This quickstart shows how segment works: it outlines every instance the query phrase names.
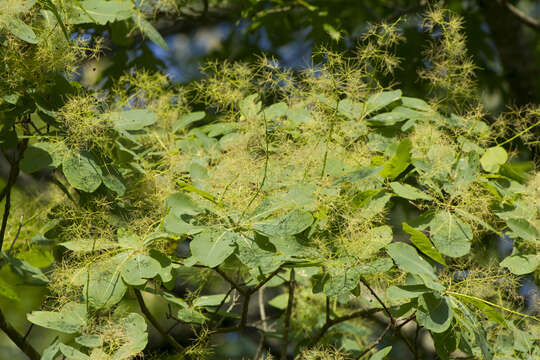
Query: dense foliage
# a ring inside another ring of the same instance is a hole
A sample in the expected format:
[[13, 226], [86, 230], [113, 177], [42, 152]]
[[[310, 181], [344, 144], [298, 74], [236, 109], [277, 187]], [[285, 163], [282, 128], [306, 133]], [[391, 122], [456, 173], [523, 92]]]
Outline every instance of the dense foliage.
[[[128, 359], [138, 356], [161, 358], [225, 358], [214, 350], [219, 338], [228, 333], [250, 333], [258, 339], [250, 358], [338, 359], [400, 357], [401, 346], [419, 359], [429, 352], [417, 339], [421, 329], [430, 334], [438, 358], [540, 359], [538, 306], [527, 307], [518, 293], [523, 278], [538, 280], [540, 264], [540, 175], [534, 162], [524, 162], [520, 150], [537, 144], [530, 136], [539, 123], [540, 108], [531, 106], [488, 122], [475, 94], [474, 65], [466, 51], [461, 18], [437, 6], [425, 14], [424, 29], [431, 35], [425, 68], [418, 75], [432, 86], [426, 99], [406, 96], [391, 79], [401, 61], [393, 51], [405, 40], [398, 21], [369, 27], [351, 57], [323, 48], [313, 58], [314, 66], [300, 71], [284, 70], [277, 61], [264, 57], [253, 63], [209, 62], [203, 79], [186, 85], [171, 84], [166, 76], [133, 61], [130, 71], [103, 78], [100, 87], [85, 87], [76, 72], [103, 52], [103, 34], [110, 32], [116, 43], [129, 42], [133, 36], [144, 36], [165, 49], [168, 45], [148, 20], [153, 14], [175, 12], [174, 2], [7, 0], [0, 2], [0, 87], [1, 149], [11, 168], [2, 195], [4, 208], [0, 240], [4, 278], [0, 278], [0, 295], [14, 303], [22, 301], [17, 286], [22, 282], [48, 289], [41, 306], [26, 314], [28, 322], [61, 335], [37, 350], [23, 333], [6, 321], [6, 308], [0, 312], [0, 327], [30, 359]], [[26, 173], [46, 181], [31, 200], [17, 193], [15, 181]], [[492, 246], [502, 238], [513, 238], [512, 254], [501, 261]], [[164, 345], [148, 349], [148, 328], [153, 327]], [[523, 129], [510, 137], [511, 120]], [[393, 334], [393, 345], [381, 346]]]

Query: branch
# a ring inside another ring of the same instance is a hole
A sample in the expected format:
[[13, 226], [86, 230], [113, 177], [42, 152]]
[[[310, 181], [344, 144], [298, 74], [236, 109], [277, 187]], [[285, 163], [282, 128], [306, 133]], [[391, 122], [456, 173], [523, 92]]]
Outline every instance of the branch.
[[528, 26], [537, 31], [540, 31], [540, 20], [531, 17], [524, 13], [516, 7], [508, 2], [507, 0], [502, 0], [502, 5], [517, 19], [524, 24]]
[[0, 309], [0, 328], [15, 344], [23, 353], [27, 355], [30, 360], [40, 360], [41, 356], [35, 348], [13, 327], [8, 323]]
[[146, 317], [149, 321], [156, 329], [165, 339], [170, 345], [178, 351], [182, 352], [186, 349], [174, 339], [160, 324], [154, 317], [151, 313], [147, 307], [141, 294], [140, 290], [133, 288], [138, 302], [142, 312]]
[[319, 331], [312, 339], [307, 346], [311, 347], [318, 343], [321, 339], [331, 327], [339, 323], [354, 319], [360, 317], [366, 317], [375, 313], [379, 312], [383, 310], [383, 308], [371, 308], [369, 309], [365, 309], [356, 311], [348, 315], [331, 319], [325, 323]]
[[363, 351], [362, 351], [358, 357], [358, 359], [359, 359], [369, 352], [381, 342], [386, 334], [390, 331], [392, 327], [392, 323], [390, 321], [387, 326], [377, 339], [376, 339], [374, 343], [372, 344], [367, 348]]
[[289, 290], [289, 294], [287, 307], [285, 316], [285, 320], [283, 336], [282, 342], [281, 353], [281, 360], [287, 360], [287, 352], [288, 338], [290, 326], [290, 323], [294, 301], [295, 276], [295, 271], [293, 267], [290, 272]]
[[360, 278], [360, 280], [364, 286], [366, 286], [370, 292], [382, 306], [385, 312], [389, 317], [391, 321], [392, 326], [395, 326], [396, 322], [395, 319], [385, 304], [379, 297], [376, 293], [370, 286], [363, 278]]

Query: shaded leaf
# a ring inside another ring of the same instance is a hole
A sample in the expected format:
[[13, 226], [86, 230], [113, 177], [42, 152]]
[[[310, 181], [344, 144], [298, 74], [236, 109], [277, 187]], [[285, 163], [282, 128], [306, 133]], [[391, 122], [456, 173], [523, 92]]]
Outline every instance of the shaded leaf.
[[516, 275], [524, 275], [535, 271], [540, 265], [540, 255], [534, 254], [536, 255], [519, 255], [509, 256], [504, 259], [500, 264], [500, 266], [508, 268], [510, 272]]
[[437, 249], [433, 245], [429, 239], [420, 231], [403, 222], [402, 225], [403, 229], [406, 233], [410, 235], [410, 241], [422, 252], [434, 260], [446, 266], [446, 263], [443, 257]]
[[435, 333], [441, 333], [445, 331], [450, 327], [453, 317], [453, 312], [446, 298], [432, 293], [426, 293], [418, 298], [419, 307], [417, 308], [416, 318], [419, 324]]
[[287, 236], [297, 235], [309, 227], [314, 222], [313, 216], [308, 212], [299, 209], [295, 209], [276, 221], [271, 222], [254, 224], [253, 229], [263, 235], [272, 237]]
[[70, 302], [63, 306], [59, 312], [43, 311], [34, 311], [27, 314], [27, 320], [36, 325], [68, 334], [72, 334], [80, 332], [82, 328], [86, 323], [86, 305]]
[[78, 154], [74, 153], [70, 153], [64, 158], [62, 166], [64, 175], [68, 181], [74, 188], [90, 193], [95, 191], [99, 187], [102, 182], [102, 172], [91, 154], [84, 151]]
[[396, 90], [394, 91], [387, 91], [375, 94], [370, 96], [367, 100], [365, 104], [364, 110], [364, 114], [366, 115], [381, 109], [385, 107], [395, 101], [399, 100], [402, 94], [401, 90]]
[[395, 194], [403, 198], [411, 200], [423, 199], [424, 200], [434, 200], [431, 196], [416, 188], [412, 186], [407, 184], [403, 184], [396, 182], [391, 182], [390, 185]]
[[202, 265], [213, 268], [219, 265], [227, 259], [235, 250], [234, 245], [238, 236], [237, 234], [229, 231], [221, 231], [205, 230], [194, 237], [190, 244], [191, 253]]
[[430, 228], [431, 238], [436, 248], [444, 255], [452, 257], [459, 257], [468, 254], [470, 250], [470, 246], [473, 236], [472, 230], [470, 226], [454, 215], [447, 211], [438, 211], [430, 223]]

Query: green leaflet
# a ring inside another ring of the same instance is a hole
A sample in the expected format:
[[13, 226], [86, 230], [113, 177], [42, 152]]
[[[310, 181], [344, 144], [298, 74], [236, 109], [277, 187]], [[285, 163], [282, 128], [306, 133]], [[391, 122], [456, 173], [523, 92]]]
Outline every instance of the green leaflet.
[[149, 22], [141, 16], [139, 17], [135, 15], [132, 17], [134, 21], [139, 27], [145, 36], [166, 51], [168, 51], [168, 47], [165, 41], [161, 35], [150, 22]]
[[378, 174], [382, 176], [390, 179], [394, 179], [406, 169], [410, 165], [411, 161], [411, 156], [410, 152], [412, 148], [412, 143], [408, 138], [404, 138], [399, 144], [397, 148], [394, 156], [388, 161], [383, 169]]
[[110, 22], [125, 20], [129, 18], [133, 15], [133, 3], [129, 1], [86, 0], [84, 1], [77, 2], [77, 6], [73, 6], [74, 13], [68, 17], [68, 21], [72, 24], [76, 24], [95, 23], [101, 25], [105, 25]]
[[450, 327], [453, 317], [453, 313], [449, 303], [445, 297], [432, 293], [425, 293], [418, 298], [418, 302], [419, 306], [417, 310], [416, 317], [419, 324], [435, 333], [441, 333], [445, 331]]
[[289, 296], [288, 293], [283, 293], [276, 296], [270, 300], [268, 301], [268, 305], [278, 309], [283, 310], [287, 307], [288, 301]]
[[186, 323], [191, 323], [202, 324], [207, 320], [208, 320], [206, 316], [205, 316], [199, 311], [194, 309], [188, 308], [179, 308], [176, 313], [176, 317], [180, 320]]
[[82, 335], [75, 338], [75, 342], [85, 347], [90, 348], [94, 348], [103, 346], [103, 341], [101, 337], [97, 335]]
[[224, 230], [217, 230], [205, 229], [204, 231], [194, 237], [190, 244], [192, 256], [198, 260], [200, 264], [212, 268], [218, 266], [228, 258], [235, 250], [234, 246], [239, 236], [238, 234]]
[[213, 295], [205, 295], [197, 297], [194, 301], [193, 304], [194, 307], [208, 307], [219, 306], [224, 300], [228, 300], [228, 298], [227, 294], [217, 294]]
[[281, 117], [285, 116], [288, 110], [288, 106], [287, 104], [283, 102], [279, 102], [271, 105], [267, 107], [263, 110], [263, 115], [266, 119], [268, 121], [274, 120], [280, 117]]
[[338, 113], [346, 117], [350, 120], [357, 120], [361, 118], [363, 112], [364, 104], [355, 102], [348, 98], [346, 98], [338, 102], [338, 108], [337, 106]]
[[515, 218], [511, 218], [506, 220], [508, 226], [516, 235], [525, 240], [534, 242], [540, 240], [540, 234], [538, 230], [525, 219]]
[[410, 235], [410, 241], [421, 251], [432, 259], [446, 266], [446, 263], [443, 257], [437, 249], [433, 245], [429, 239], [420, 231], [403, 222], [402, 225], [404, 232]]
[[38, 268], [32, 265], [26, 261], [9, 256], [5, 252], [1, 252], [2, 257], [8, 262], [12, 270], [18, 275], [25, 280], [28, 284], [41, 285], [48, 284], [49, 280], [43, 272]]
[[375, 176], [385, 167], [383, 166], [372, 167], [362, 168], [346, 175], [341, 177], [334, 181], [334, 185], [339, 184], [345, 182], [355, 182]]
[[399, 100], [402, 94], [401, 90], [396, 90], [394, 91], [387, 91], [375, 94], [369, 97], [366, 101], [364, 107], [364, 116], [383, 108], [395, 101]]
[[36, 325], [68, 334], [74, 334], [80, 332], [82, 328], [86, 323], [86, 305], [70, 302], [63, 306], [59, 312], [41, 311], [34, 311], [27, 314], [27, 320]]
[[89, 356], [70, 346], [60, 343], [59, 346], [60, 352], [64, 355], [67, 360], [90, 360]]
[[151, 110], [145, 109], [135, 109], [133, 110], [124, 111], [118, 112], [113, 112], [105, 114], [112, 123], [114, 128], [119, 131], [134, 131], [141, 130], [148, 126], [152, 125], [157, 122], [157, 117], [155, 113]]
[[473, 305], [477, 308], [482, 311], [487, 315], [489, 319], [498, 323], [502, 325], [506, 325], [506, 321], [501, 313], [497, 310], [491, 306], [484, 302], [480, 300], [470, 296], [461, 296], [458, 294], [454, 294], [454, 295], [467, 302]]
[[147, 328], [145, 319], [140, 315], [136, 313], [132, 313], [121, 319], [120, 323], [123, 328], [127, 342], [122, 345], [110, 358], [112, 360], [122, 360], [130, 358], [136, 355], [146, 347], [148, 340]]
[[263, 235], [273, 237], [286, 236], [290, 236], [298, 234], [304, 231], [313, 223], [314, 219], [311, 214], [302, 210], [296, 209], [290, 212], [281, 218], [271, 222], [254, 224], [252, 229]]
[[20, 164], [20, 169], [27, 173], [32, 173], [45, 168], [53, 168], [59, 166], [61, 160], [58, 155], [58, 147], [55, 146], [49, 143], [36, 143], [26, 149]]
[[24, 41], [33, 44], [38, 44], [38, 39], [31, 27], [26, 24], [20, 19], [14, 16], [7, 16], [3, 17], [4, 27], [15, 36]]
[[407, 184], [403, 184], [396, 182], [391, 182], [390, 185], [395, 194], [403, 198], [411, 200], [415, 200], [419, 199], [426, 200], [434, 200], [431, 196], [416, 188], [412, 186]]
[[397, 243], [392, 243], [387, 246], [387, 251], [399, 268], [407, 272], [414, 274], [422, 275], [432, 279], [437, 279], [433, 268], [427, 261], [422, 258], [412, 246], [404, 243], [396, 242]]
[[497, 147], [492, 147], [487, 149], [480, 159], [480, 162], [484, 170], [491, 173], [498, 173], [500, 166], [504, 164], [508, 160], [508, 155], [504, 148], [499, 146], [495, 146]]
[[129, 285], [136, 286], [144, 285], [148, 280], [156, 276], [161, 270], [161, 265], [157, 260], [147, 255], [139, 253], [131, 253], [129, 254], [121, 254], [117, 255], [122, 259], [120, 271], [121, 271], [123, 280]]
[[180, 217], [185, 214], [186, 215], [195, 216], [201, 213], [203, 210], [196, 202], [191, 199], [187, 194], [178, 192], [170, 195], [166, 198], [165, 203], [166, 208], [170, 210], [175, 216]]
[[185, 221], [180, 217], [176, 216], [173, 212], [169, 212], [163, 221], [163, 227], [166, 232], [180, 236], [187, 235], [192, 235], [197, 234], [203, 231], [203, 227], [193, 225]]
[[508, 268], [510, 272], [516, 275], [524, 275], [535, 271], [540, 265], [540, 255], [536, 254], [534, 255], [515, 255], [506, 257], [500, 264], [500, 266]]
[[472, 230], [469, 225], [454, 215], [447, 211], [438, 211], [430, 223], [430, 228], [431, 238], [436, 248], [444, 255], [452, 257], [459, 257], [468, 254], [470, 250], [470, 246], [473, 236]]
[[185, 128], [190, 124], [200, 120], [204, 119], [206, 115], [204, 111], [197, 111], [199, 112], [194, 112], [182, 115], [172, 126], [172, 130], [173, 132], [177, 132], [177, 131]]
[[20, 299], [18, 295], [17, 296], [17, 291], [16, 287], [3, 279], [0, 278], [0, 296], [1, 296], [8, 299], [16, 301], [20, 301]]
[[400, 300], [405, 299], [416, 298], [425, 293], [432, 292], [432, 289], [428, 288], [424, 285], [418, 284], [420, 285], [403, 285], [395, 286], [393, 285], [389, 287], [386, 292], [388, 299], [393, 300]]
[[95, 191], [99, 187], [102, 182], [102, 173], [101, 169], [97, 164], [93, 157], [90, 153], [82, 151], [80, 154], [73, 153], [69, 153], [64, 159], [62, 164], [63, 172], [67, 180], [75, 188], [90, 193]]
[[126, 284], [122, 281], [120, 269], [122, 257], [115, 257], [90, 266], [88, 277], [85, 276], [83, 294], [87, 295], [87, 300], [90, 305], [97, 309], [106, 309], [120, 302], [124, 296], [127, 290]]
[[379, 350], [370, 357], [370, 360], [382, 360], [391, 352], [392, 348], [392, 346], [387, 346], [380, 350]]

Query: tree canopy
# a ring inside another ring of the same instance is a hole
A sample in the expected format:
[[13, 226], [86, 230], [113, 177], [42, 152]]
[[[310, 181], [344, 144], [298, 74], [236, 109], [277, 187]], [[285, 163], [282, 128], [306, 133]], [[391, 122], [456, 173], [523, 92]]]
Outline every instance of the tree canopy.
[[533, 2], [485, 1], [418, 2], [281, 1], [0, 0], [0, 147], [3, 157], [2, 217], [0, 231], [0, 329], [7, 345], [0, 352], [33, 360], [216, 359], [540, 359], [539, 275], [540, 269], [539, 75], [539, 25]]

